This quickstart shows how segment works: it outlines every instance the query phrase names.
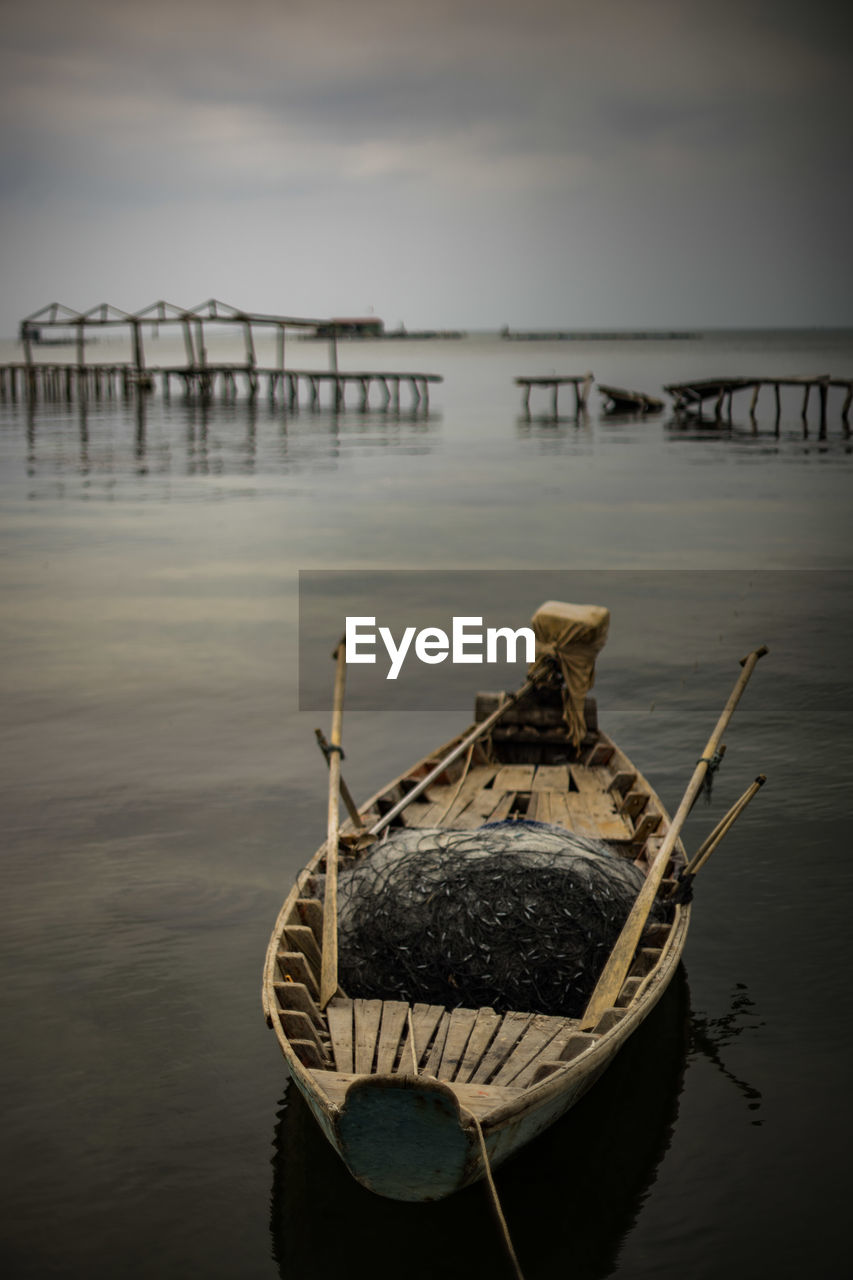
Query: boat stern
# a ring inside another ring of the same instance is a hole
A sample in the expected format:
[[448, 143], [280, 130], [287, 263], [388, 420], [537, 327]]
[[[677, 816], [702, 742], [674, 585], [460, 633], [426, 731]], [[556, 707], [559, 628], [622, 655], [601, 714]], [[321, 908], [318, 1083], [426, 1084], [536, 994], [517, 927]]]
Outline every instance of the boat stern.
[[400, 1076], [365, 1076], [351, 1084], [335, 1123], [339, 1152], [356, 1180], [379, 1195], [401, 1200], [428, 1201], [445, 1197], [477, 1177], [479, 1170], [478, 1137], [469, 1117], [464, 1121], [454, 1090], [434, 1078]]

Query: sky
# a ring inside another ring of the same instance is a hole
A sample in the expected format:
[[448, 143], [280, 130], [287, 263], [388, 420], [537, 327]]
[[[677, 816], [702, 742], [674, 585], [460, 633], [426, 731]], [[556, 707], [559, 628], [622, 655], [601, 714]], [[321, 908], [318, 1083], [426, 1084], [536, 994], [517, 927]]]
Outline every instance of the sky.
[[0, 334], [12, 335], [20, 319], [54, 300], [81, 311], [103, 301], [133, 312], [160, 298], [188, 308], [214, 296], [239, 308], [307, 317], [377, 314], [391, 327], [643, 329], [712, 327], [853, 325], [853, 253], [850, 230], [853, 187], [853, 7], [832, 1], [700, 0], [228, 0], [7, 0], [2, 9], [0, 224], [3, 281]]

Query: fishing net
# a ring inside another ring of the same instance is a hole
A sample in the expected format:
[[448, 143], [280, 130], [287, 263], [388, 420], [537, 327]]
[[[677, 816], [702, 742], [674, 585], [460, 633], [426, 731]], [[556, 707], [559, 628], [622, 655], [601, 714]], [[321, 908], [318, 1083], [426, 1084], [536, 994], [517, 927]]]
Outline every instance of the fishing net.
[[574, 835], [559, 827], [528, 821], [508, 821], [466, 831], [408, 829], [396, 832], [359, 863], [339, 873], [339, 985], [351, 996], [469, 1007], [493, 1006], [499, 1013], [512, 1009], [579, 1017], [643, 882], [642, 873], [603, 842]]

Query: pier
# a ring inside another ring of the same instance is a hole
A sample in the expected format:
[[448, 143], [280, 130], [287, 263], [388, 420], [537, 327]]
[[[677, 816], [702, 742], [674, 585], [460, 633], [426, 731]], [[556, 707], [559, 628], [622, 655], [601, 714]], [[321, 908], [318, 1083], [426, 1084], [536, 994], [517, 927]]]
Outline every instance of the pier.
[[552, 416], [555, 420], [558, 416], [558, 400], [560, 386], [573, 385], [575, 397], [575, 413], [577, 417], [586, 409], [588, 394], [593, 382], [593, 374], [588, 372], [582, 375], [547, 375], [519, 376], [515, 378], [515, 384], [523, 388], [522, 406], [526, 415], [530, 417], [530, 396], [532, 387], [549, 389], [551, 393]]
[[711, 400], [714, 404], [714, 418], [722, 422], [724, 415], [731, 423], [733, 395], [738, 390], [752, 390], [749, 406], [749, 418], [754, 422], [761, 387], [773, 388], [774, 397], [775, 423], [779, 423], [781, 415], [781, 387], [797, 388], [803, 391], [801, 414], [803, 421], [807, 422], [809, 401], [812, 390], [818, 393], [820, 429], [825, 430], [827, 422], [827, 404], [830, 387], [845, 391], [841, 409], [841, 416], [846, 428], [849, 424], [849, 413], [853, 395], [853, 379], [834, 378], [829, 374], [814, 376], [715, 378], [668, 385], [663, 389], [673, 398], [675, 415], [694, 415], [701, 417], [704, 403]]
[[[338, 411], [345, 410], [348, 388], [357, 390], [359, 410], [401, 411], [401, 385], [406, 385], [411, 411], [429, 412], [429, 385], [443, 381], [441, 375], [406, 371], [341, 371], [338, 366], [337, 339], [343, 329], [334, 321], [244, 312], [214, 299], [188, 311], [161, 300], [131, 315], [104, 302], [84, 313], [75, 312], [55, 302], [23, 320], [19, 328], [25, 361], [0, 365], [0, 399], [40, 401], [100, 400], [149, 393], [160, 380], [164, 397], [169, 398], [174, 380], [187, 397], [208, 400], [218, 391], [225, 399], [234, 399], [242, 390], [252, 401], [265, 386], [271, 403], [279, 402], [294, 411], [305, 401], [313, 409], [321, 407], [321, 388], [328, 388], [327, 405]], [[322, 336], [329, 342], [329, 369], [287, 369], [285, 362], [285, 332], [295, 329]], [[146, 328], [157, 335], [162, 325], [179, 325], [184, 343], [186, 362], [174, 365], [150, 365], [146, 359], [143, 337]], [[86, 360], [86, 334], [106, 328], [123, 328], [130, 338], [131, 358], [125, 361], [95, 362]], [[205, 326], [224, 325], [243, 331], [244, 359], [228, 362], [210, 362], [205, 342]], [[274, 329], [275, 364], [258, 366], [254, 333], [259, 326]], [[42, 342], [72, 348], [74, 358], [63, 361], [34, 359], [33, 346]], [[46, 339], [44, 331], [63, 335]]]

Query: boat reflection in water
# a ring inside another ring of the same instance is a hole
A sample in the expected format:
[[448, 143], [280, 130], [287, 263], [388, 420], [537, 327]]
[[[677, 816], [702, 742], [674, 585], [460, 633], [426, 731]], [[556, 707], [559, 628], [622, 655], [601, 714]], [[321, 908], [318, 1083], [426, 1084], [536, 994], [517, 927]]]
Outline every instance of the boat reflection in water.
[[[508, 1226], [526, 1280], [558, 1276], [589, 1280], [610, 1274], [622, 1241], [632, 1226], [671, 1140], [692, 1036], [687, 979], [681, 966], [656, 1008], [624, 1046], [599, 1083], [568, 1114], [498, 1170], [496, 1180]], [[483, 1182], [427, 1205], [381, 1198], [357, 1184], [327, 1141], [297, 1090], [291, 1087], [284, 1098], [276, 1129], [271, 1214], [272, 1248], [281, 1276], [289, 1280], [310, 1276], [370, 1277], [374, 1280], [421, 1280], [510, 1276], [512, 1272]]]

